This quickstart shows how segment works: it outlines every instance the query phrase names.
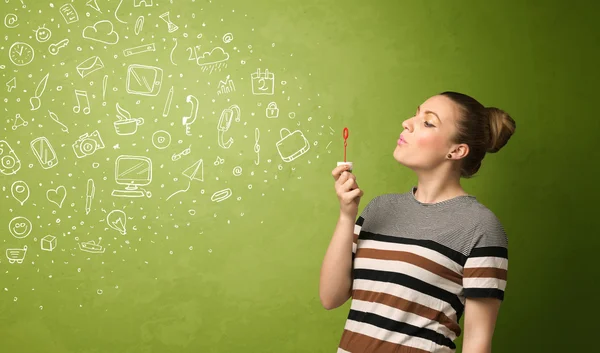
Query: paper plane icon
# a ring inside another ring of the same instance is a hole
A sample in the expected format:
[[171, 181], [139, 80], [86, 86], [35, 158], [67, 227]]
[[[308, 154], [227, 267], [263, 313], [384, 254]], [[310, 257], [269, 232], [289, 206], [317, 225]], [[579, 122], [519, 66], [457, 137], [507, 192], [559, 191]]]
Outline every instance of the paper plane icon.
[[182, 174], [189, 178], [190, 180], [194, 180], [203, 181], [203, 160], [201, 159], [189, 167], [185, 170], [184, 170]]

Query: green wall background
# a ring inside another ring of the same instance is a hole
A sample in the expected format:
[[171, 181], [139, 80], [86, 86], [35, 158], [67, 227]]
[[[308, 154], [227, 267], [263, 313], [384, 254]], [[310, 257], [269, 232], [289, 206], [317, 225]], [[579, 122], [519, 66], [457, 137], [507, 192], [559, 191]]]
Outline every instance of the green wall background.
[[[600, 160], [595, 143], [600, 125], [596, 113], [599, 52], [598, 6], [582, 1], [316, 1], [154, 0], [152, 7], [133, 7], [133, 1], [97, 1], [100, 12], [80, 1], [72, 2], [80, 19], [67, 25], [59, 9], [65, 2], [2, 1], [2, 13], [17, 15], [5, 20], [0, 41], [0, 94], [4, 116], [0, 139], [8, 142], [23, 165], [15, 175], [0, 175], [0, 344], [5, 352], [335, 352], [349, 305], [329, 312], [322, 308], [317, 297], [320, 265], [339, 213], [329, 171], [343, 158], [342, 128], [350, 128], [348, 155], [364, 193], [361, 209], [377, 194], [408, 191], [416, 181], [411, 171], [396, 164], [391, 154], [402, 123], [424, 99], [446, 89], [469, 93], [486, 105], [502, 107], [517, 120], [517, 132], [502, 152], [487, 156], [477, 177], [463, 182], [466, 189], [497, 214], [509, 234], [510, 271], [507, 292], [494, 335], [494, 352], [558, 352], [591, 351], [597, 318], [594, 263], [598, 243], [596, 162]], [[122, 154], [150, 157], [153, 165], [152, 197], [131, 199], [110, 196], [115, 187], [115, 159]], [[155, 97], [126, 92], [127, 67], [132, 64], [157, 66], [165, 71], [161, 89]], [[282, 128], [302, 131], [311, 148], [292, 162], [283, 161], [276, 148]], [[221, 46], [229, 55], [226, 65], [210, 73], [189, 59], [189, 48], [199, 45], [198, 54]], [[119, 43], [106, 45], [82, 38], [83, 28], [108, 19], [119, 36]], [[241, 108], [240, 122], [233, 121], [225, 136], [235, 139], [229, 150], [217, 145], [217, 124], [222, 111], [235, 104]], [[29, 141], [41, 136], [48, 137], [58, 157], [58, 165], [44, 170], [33, 154]], [[76, 158], [72, 146], [81, 134], [98, 130], [106, 147], [84, 158]], [[134, 135], [122, 136], [115, 132], [116, 103], [144, 122]], [[252, 94], [251, 74], [260, 68], [275, 73], [275, 91], [273, 96]], [[30, 43], [36, 54], [31, 64], [17, 67], [9, 58], [9, 48], [16, 41]], [[14, 217], [25, 217], [33, 223], [28, 237], [14, 238], [7, 226]], [[127, 213], [126, 235], [107, 227], [106, 216], [113, 209]], [[75, 66], [95, 54], [102, 59], [104, 67], [82, 78]], [[198, 117], [187, 137], [181, 118], [190, 113], [189, 93], [199, 99]], [[91, 114], [74, 114], [75, 90], [88, 90]], [[22, 205], [11, 195], [11, 186], [18, 180], [28, 184], [31, 197]], [[204, 164], [204, 181], [190, 180], [181, 173], [200, 158]], [[40, 109], [32, 111], [29, 101], [45, 74], [49, 74]], [[171, 145], [162, 151], [152, 146], [152, 134], [163, 129], [172, 135]], [[47, 199], [46, 191], [64, 185], [67, 194], [61, 208]], [[10, 264], [4, 250], [28, 247], [23, 263]], [[124, 57], [123, 49], [154, 42], [156, 51]], [[104, 254], [81, 252], [78, 243], [100, 239]], [[91, 177], [97, 188], [89, 215], [85, 213], [86, 184]], [[218, 96], [218, 83], [230, 74], [236, 91]], [[55, 56], [48, 53], [48, 45], [68, 37], [70, 43]], [[54, 251], [42, 251], [40, 241], [46, 234], [57, 237]], [[210, 201], [213, 192], [231, 187], [232, 197], [221, 202]], [[48, 42], [38, 42], [34, 30], [43, 25], [53, 33]], [[281, 111], [277, 119], [266, 118], [265, 107], [274, 100]], [[175, 88], [169, 116], [162, 113], [170, 86]], [[166, 12], [179, 29], [171, 33], [160, 15]], [[260, 130], [260, 163], [256, 165], [255, 130]], [[191, 145], [191, 152], [175, 162], [170, 157]], [[140, 34], [133, 32], [138, 16], [146, 18]], [[29, 124], [13, 130], [17, 113]], [[52, 120], [48, 111], [55, 113], [70, 133]], [[15, 76], [17, 85], [9, 93], [5, 84]], [[108, 75], [106, 94], [102, 94], [103, 75]], [[232, 32], [232, 41], [224, 44], [222, 36]], [[243, 168], [240, 176], [232, 175], [235, 165]], [[167, 198], [190, 183], [189, 190]]]

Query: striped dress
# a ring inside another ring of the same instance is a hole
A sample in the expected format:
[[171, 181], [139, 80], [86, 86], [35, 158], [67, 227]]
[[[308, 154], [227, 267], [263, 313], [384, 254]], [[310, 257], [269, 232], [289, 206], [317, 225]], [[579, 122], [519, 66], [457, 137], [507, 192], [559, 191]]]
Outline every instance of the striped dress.
[[506, 285], [508, 257], [507, 253], [508, 241], [502, 225], [494, 214], [471, 195], [460, 196], [437, 203], [422, 203], [415, 198], [416, 186], [409, 191], [401, 194], [387, 194], [376, 197], [368, 204], [357, 219], [354, 232], [351, 306], [338, 349], [338, 353], [392, 352], [396, 353], [455, 352], [456, 346], [453, 341], [462, 333], [458, 322], [463, 314], [466, 297], [491, 297], [503, 300]]

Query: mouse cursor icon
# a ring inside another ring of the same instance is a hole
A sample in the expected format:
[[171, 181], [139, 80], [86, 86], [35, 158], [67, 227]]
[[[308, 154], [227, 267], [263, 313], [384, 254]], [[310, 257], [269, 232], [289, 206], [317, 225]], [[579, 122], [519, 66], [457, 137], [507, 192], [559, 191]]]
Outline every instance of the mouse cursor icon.
[[9, 93], [10, 92], [11, 92], [13, 88], [16, 88], [16, 77], [13, 77], [11, 80], [6, 83], [6, 85]]

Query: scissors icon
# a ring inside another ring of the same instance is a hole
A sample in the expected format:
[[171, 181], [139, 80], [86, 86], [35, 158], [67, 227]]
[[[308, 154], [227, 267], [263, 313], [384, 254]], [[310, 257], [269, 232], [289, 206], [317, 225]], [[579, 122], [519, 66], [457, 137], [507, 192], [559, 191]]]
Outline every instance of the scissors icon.
[[219, 146], [225, 149], [229, 148], [234, 141], [231, 136], [227, 141], [224, 141], [224, 133], [228, 131], [231, 125], [231, 123], [235, 115], [235, 121], [238, 122], [240, 121], [240, 116], [241, 114], [239, 106], [233, 104], [232, 106], [222, 111], [217, 128], [218, 132], [218, 142]]

